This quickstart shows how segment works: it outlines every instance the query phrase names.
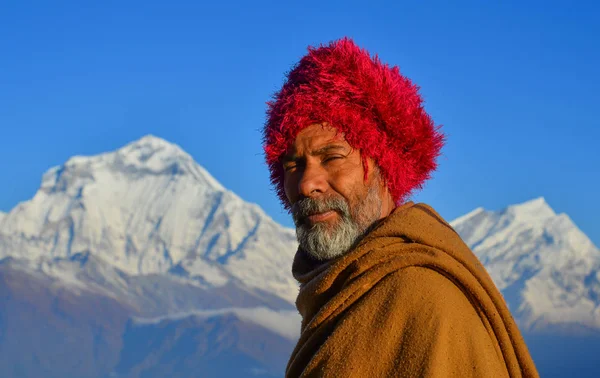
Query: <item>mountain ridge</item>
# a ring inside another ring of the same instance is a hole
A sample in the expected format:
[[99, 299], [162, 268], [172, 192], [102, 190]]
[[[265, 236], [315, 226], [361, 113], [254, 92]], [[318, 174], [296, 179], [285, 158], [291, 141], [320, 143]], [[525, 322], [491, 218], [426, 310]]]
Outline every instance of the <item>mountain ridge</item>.
[[[287, 267], [296, 249], [295, 234], [293, 230], [280, 226], [257, 205], [244, 202], [238, 195], [226, 189], [179, 147], [154, 136], [147, 136], [112, 152], [86, 157], [73, 157], [61, 166], [51, 168], [44, 175], [40, 188], [31, 200], [23, 202], [2, 218], [0, 233], [0, 256], [16, 255], [23, 258], [64, 257], [87, 251], [103, 257], [109, 263], [129, 274], [145, 274], [174, 272], [218, 285], [233, 277], [252, 287], [274, 292], [291, 302], [295, 296], [295, 283]], [[268, 288], [260, 277], [265, 267], [277, 276]], [[198, 271], [198, 260], [204, 261], [204, 268], [212, 266], [212, 270]]]
[[600, 330], [600, 251], [575, 224], [567, 214], [556, 214], [543, 198], [539, 197], [521, 204], [512, 205], [503, 210], [494, 212], [482, 209], [450, 222], [481, 261], [504, 296], [515, 317], [523, 329], [538, 330], [554, 327], [558, 324], [578, 324]]
[[[45, 268], [29, 268], [52, 277], [64, 276], [62, 280], [76, 287], [87, 283], [72, 272], [71, 266], [91, 264], [103, 274], [106, 282], [124, 276], [166, 277], [206, 290], [234, 287], [245, 293], [272, 293], [290, 304], [294, 303], [298, 287], [290, 272], [292, 259], [297, 247], [294, 230], [279, 225], [257, 205], [246, 203], [234, 193], [226, 189], [178, 146], [152, 135], [147, 135], [114, 151], [92, 156], [74, 156], [62, 166], [51, 168], [44, 176], [40, 188], [31, 201], [24, 202], [0, 219], [0, 258], [9, 256], [45, 261]], [[486, 267], [523, 327], [549, 326], [562, 322], [578, 322], [586, 326], [600, 328], [599, 283], [600, 252], [565, 213], [557, 214], [542, 196], [498, 211], [490, 211], [480, 207], [450, 222]], [[190, 311], [190, 307], [182, 306], [157, 316], [169, 316], [180, 311]], [[125, 295], [123, 289], [111, 288], [110, 295]]]
[[[0, 376], [47, 377], [79, 376], [92, 378], [129, 377], [196, 376], [199, 370], [207, 377], [236, 376], [281, 376], [299, 333], [300, 319], [294, 304], [298, 288], [290, 269], [297, 246], [294, 230], [280, 226], [256, 204], [250, 204], [222, 186], [179, 147], [154, 136], [146, 136], [115, 151], [90, 157], [78, 156], [46, 172], [35, 196], [0, 217]], [[534, 359], [545, 364], [540, 371], [544, 377], [558, 369], [547, 363], [546, 344], [576, 346], [579, 338], [585, 339], [587, 348], [575, 349], [570, 361], [578, 361], [570, 371], [597, 371], [577, 359], [584, 355], [589, 362], [600, 341], [600, 259], [598, 249], [566, 214], [556, 214], [542, 196], [495, 212], [478, 208], [450, 222], [483, 263], [506, 300], [525, 337], [532, 341]]]

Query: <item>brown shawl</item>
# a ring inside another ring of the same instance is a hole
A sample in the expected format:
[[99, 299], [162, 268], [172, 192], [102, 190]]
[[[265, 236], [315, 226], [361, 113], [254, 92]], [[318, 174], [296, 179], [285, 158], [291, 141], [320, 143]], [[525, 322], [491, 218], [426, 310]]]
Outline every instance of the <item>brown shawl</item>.
[[363, 239], [357, 247], [342, 257], [326, 262], [315, 261], [301, 251], [296, 254], [292, 272], [301, 285], [296, 304], [302, 318], [301, 335], [288, 363], [286, 377], [524, 377], [539, 377], [536, 369], [521, 335], [501, 295], [483, 266], [452, 228], [429, 206], [410, 202], [398, 208]]

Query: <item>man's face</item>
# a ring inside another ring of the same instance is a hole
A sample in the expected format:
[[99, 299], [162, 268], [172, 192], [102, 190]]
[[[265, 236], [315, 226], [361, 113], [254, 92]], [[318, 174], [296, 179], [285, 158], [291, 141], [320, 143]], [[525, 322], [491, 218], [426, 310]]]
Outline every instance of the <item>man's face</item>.
[[284, 171], [284, 187], [294, 220], [298, 238], [301, 248], [316, 258], [322, 260], [334, 258], [348, 251], [373, 223], [384, 216], [382, 209], [382, 196], [385, 190], [375, 166], [369, 158], [369, 176], [365, 182], [363, 163], [360, 152], [352, 148], [334, 128], [321, 125], [312, 125], [302, 130], [291, 147], [282, 160]]

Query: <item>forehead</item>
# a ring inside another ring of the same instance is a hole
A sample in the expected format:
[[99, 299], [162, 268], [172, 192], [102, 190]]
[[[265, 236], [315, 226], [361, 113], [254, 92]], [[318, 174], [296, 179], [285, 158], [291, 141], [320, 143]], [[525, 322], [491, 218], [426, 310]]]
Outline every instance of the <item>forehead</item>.
[[337, 129], [326, 124], [314, 124], [305, 128], [299, 132], [287, 152], [287, 154], [298, 154], [311, 151], [333, 143], [345, 146], [349, 146], [343, 135]]

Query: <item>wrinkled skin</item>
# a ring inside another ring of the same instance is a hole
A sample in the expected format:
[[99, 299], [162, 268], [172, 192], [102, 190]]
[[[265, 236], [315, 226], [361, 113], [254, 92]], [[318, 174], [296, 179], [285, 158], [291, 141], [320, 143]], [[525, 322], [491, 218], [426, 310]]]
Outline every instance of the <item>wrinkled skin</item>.
[[368, 175], [365, 180], [365, 169], [360, 151], [353, 149], [336, 129], [326, 125], [316, 124], [303, 129], [297, 136], [293, 144], [282, 160], [284, 171], [284, 187], [287, 198], [291, 206], [300, 245], [317, 259], [329, 259], [346, 252], [368, 229], [375, 222], [389, 215], [396, 206], [371, 157], [364, 159], [368, 166]]

